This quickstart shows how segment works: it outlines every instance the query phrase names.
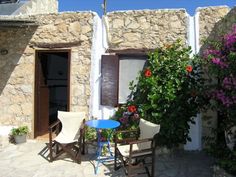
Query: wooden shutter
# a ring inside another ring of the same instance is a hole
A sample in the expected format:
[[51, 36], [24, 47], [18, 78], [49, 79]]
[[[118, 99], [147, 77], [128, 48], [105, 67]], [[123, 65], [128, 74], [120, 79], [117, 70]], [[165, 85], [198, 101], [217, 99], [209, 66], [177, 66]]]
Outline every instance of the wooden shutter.
[[118, 56], [114, 55], [104, 55], [102, 56], [101, 65], [101, 72], [102, 76], [101, 85], [101, 105], [113, 106], [117, 106], [118, 104], [118, 95], [119, 69], [119, 61]]

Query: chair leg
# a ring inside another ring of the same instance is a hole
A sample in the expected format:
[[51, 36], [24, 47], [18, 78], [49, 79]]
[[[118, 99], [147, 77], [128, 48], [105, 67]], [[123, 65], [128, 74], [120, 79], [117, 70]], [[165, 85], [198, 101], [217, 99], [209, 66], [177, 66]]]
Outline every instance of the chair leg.
[[156, 162], [155, 158], [156, 160], [155, 155], [155, 147], [153, 150], [152, 157], [151, 161], [152, 159], [151, 164], [151, 177], [154, 177], [155, 173], [155, 160]]
[[52, 142], [49, 142], [49, 162], [53, 162], [53, 146], [52, 148], [53, 144]]
[[114, 170], [117, 170], [117, 149], [115, 148], [114, 162]]
[[62, 152], [66, 152], [70, 157], [73, 161], [80, 164], [81, 162], [81, 150], [80, 148], [82, 147], [76, 147], [74, 143], [73, 144], [63, 145], [60, 144], [60, 145], [63, 150]]
[[[142, 162], [144, 166], [146, 172], [148, 176], [148, 177], [152, 177], [152, 176], [150, 173], [145, 161], [145, 159], [143, 159], [143, 162]], [[152, 173], [152, 171], [151, 169], [151, 173]], [[152, 168], [152, 164], [151, 167]], [[152, 163], [152, 162], [151, 161], [151, 163]]]
[[79, 164], [81, 164], [81, 149], [77, 147], [74, 148], [76, 148], [75, 161]]

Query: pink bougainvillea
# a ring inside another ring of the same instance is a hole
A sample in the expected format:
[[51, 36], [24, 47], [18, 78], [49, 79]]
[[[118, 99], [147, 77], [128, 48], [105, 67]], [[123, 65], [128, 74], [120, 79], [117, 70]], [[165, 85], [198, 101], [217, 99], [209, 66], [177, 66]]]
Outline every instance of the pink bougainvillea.
[[217, 109], [224, 112], [229, 115], [234, 115], [236, 112], [232, 113], [236, 105], [236, 24], [230, 33], [225, 34], [222, 38], [217, 45], [210, 45], [203, 53], [203, 57], [206, 65], [207, 71], [206, 71], [209, 78], [209, 87], [207, 91], [212, 99], [216, 101], [217, 105]]

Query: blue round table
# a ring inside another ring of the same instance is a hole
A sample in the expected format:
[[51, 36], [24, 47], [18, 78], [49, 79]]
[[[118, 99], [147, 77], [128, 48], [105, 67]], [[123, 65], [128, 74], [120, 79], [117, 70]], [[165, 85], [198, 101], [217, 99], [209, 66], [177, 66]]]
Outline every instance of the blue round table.
[[[109, 159], [113, 159], [113, 156], [110, 147], [110, 141], [112, 133], [114, 130], [116, 128], [120, 126], [120, 123], [118, 121], [112, 120], [90, 120], [85, 122], [86, 125], [92, 128], [95, 128], [97, 132], [97, 137], [98, 141], [97, 143], [98, 147], [97, 152], [97, 165], [95, 169], [95, 174], [97, 174], [99, 163], [103, 162], [104, 161]], [[102, 129], [112, 129], [113, 131], [109, 134], [106, 141], [101, 141], [101, 133], [102, 132], [98, 131]], [[109, 154], [110, 152], [110, 157], [101, 159], [101, 155], [104, 144], [108, 146]]]
[[93, 128], [100, 129], [112, 129], [116, 128], [120, 126], [120, 123], [118, 121], [112, 120], [90, 120], [86, 122], [86, 125]]

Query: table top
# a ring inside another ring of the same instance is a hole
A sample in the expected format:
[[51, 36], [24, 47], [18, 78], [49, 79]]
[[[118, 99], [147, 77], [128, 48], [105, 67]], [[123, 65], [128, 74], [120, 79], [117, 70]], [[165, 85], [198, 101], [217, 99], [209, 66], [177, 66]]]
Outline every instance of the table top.
[[112, 120], [89, 120], [88, 122], [87, 120], [85, 124], [90, 127], [100, 129], [111, 129], [116, 128], [120, 126], [120, 123], [118, 121]]

